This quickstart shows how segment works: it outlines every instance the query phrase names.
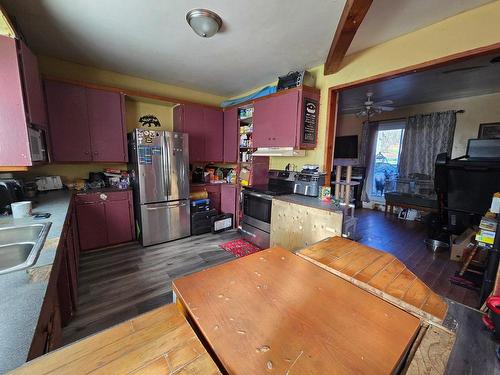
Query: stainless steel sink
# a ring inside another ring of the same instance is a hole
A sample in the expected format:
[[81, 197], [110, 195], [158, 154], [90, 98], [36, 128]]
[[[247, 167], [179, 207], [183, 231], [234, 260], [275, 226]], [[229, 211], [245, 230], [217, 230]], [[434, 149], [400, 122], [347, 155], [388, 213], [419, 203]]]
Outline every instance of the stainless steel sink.
[[35, 264], [43, 247], [47, 235], [51, 225], [51, 222], [19, 226], [4, 227], [0, 227], [0, 275], [3, 274], [28, 268]]

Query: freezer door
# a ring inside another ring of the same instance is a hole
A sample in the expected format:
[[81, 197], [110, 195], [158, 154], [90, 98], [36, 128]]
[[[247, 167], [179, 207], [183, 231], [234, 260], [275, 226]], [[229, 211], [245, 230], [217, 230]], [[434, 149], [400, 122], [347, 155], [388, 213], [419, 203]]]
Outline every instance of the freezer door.
[[168, 177], [168, 181], [166, 193], [168, 201], [180, 200], [189, 198], [189, 171], [188, 136], [187, 134], [174, 132], [165, 132], [164, 145], [164, 152], [166, 156], [166, 168], [165, 173]]
[[181, 200], [183, 201], [156, 203], [158, 204], [141, 205], [141, 226], [142, 244], [145, 246], [170, 241], [189, 236], [191, 231], [190, 224], [190, 209], [188, 200]]
[[135, 134], [136, 146], [135, 156], [137, 168], [137, 174], [136, 178], [138, 181], [140, 204], [144, 204], [158, 202], [162, 202], [168, 200], [166, 193], [168, 184], [168, 176], [164, 173], [167, 163], [168, 165], [167, 156], [164, 150], [164, 132], [144, 129], [137, 129]]

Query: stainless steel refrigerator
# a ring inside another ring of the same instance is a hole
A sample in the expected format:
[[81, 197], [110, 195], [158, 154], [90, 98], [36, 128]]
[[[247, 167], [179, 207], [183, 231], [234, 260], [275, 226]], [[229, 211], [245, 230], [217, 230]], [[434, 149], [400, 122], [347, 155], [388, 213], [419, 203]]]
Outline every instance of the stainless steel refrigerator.
[[136, 221], [138, 232], [142, 245], [146, 246], [190, 236], [189, 176], [188, 135], [183, 133], [150, 130], [146, 129], [137, 129], [129, 135], [129, 167], [131, 182], [134, 192], [134, 200]]

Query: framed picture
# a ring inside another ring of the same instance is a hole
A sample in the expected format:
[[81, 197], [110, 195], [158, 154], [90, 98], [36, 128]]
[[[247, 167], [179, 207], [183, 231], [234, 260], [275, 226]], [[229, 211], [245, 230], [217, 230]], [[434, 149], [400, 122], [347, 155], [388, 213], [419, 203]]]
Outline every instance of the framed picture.
[[496, 139], [500, 138], [500, 122], [495, 122], [497, 123], [488, 123], [480, 124], [479, 128], [478, 137], [480, 139]]

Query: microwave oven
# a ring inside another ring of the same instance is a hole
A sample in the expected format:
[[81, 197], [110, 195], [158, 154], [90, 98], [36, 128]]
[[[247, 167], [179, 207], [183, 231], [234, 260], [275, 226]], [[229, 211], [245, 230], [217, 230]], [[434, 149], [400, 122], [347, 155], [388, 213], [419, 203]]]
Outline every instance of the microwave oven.
[[30, 144], [31, 158], [32, 162], [48, 161], [45, 132], [44, 130], [30, 127], [28, 127], [29, 142]]

